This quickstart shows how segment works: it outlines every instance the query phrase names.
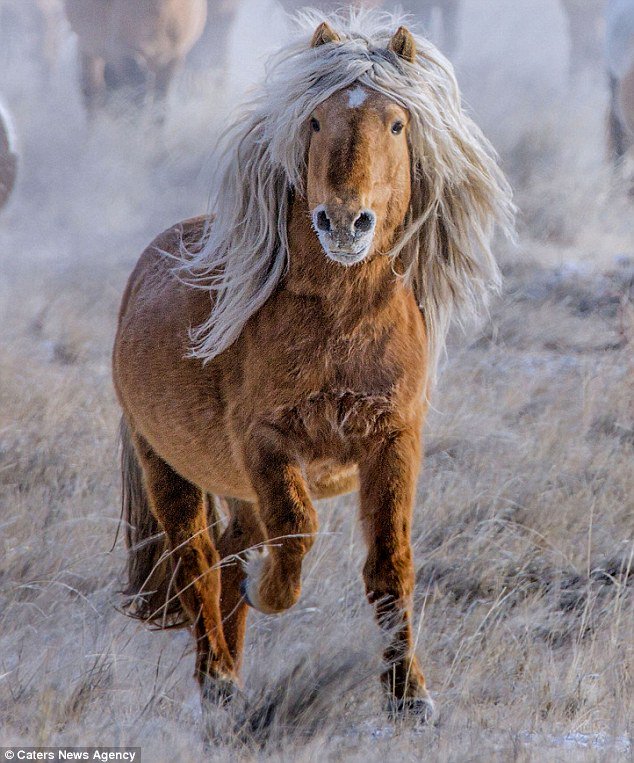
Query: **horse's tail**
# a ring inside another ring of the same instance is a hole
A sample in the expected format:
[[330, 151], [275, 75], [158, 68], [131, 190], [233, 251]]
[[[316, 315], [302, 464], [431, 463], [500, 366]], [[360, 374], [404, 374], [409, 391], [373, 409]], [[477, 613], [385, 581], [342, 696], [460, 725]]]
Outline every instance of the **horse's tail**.
[[179, 627], [189, 624], [189, 620], [180, 602], [175, 584], [175, 567], [166, 536], [151, 510], [142, 471], [127, 422], [122, 416], [119, 430], [121, 462], [122, 498], [122, 518], [125, 524], [125, 537], [128, 550], [127, 569], [127, 585], [123, 592], [127, 599], [124, 605], [126, 614], [154, 625], [160, 628]]

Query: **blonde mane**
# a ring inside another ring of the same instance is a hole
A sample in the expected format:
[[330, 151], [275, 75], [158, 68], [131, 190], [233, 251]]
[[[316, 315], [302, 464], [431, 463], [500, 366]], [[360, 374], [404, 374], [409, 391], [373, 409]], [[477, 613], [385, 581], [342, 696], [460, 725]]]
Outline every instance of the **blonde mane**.
[[[346, 16], [328, 16], [305, 11], [299, 19], [302, 35], [272, 58], [262, 87], [224, 137], [217, 183], [212, 196], [213, 224], [209, 224], [202, 249], [192, 253], [183, 246], [177, 272], [191, 286], [211, 290], [212, 302], [209, 319], [191, 330], [191, 356], [208, 361], [229, 347], [238, 337], [248, 319], [267, 301], [284, 276], [288, 262], [287, 219], [291, 194], [304, 194], [309, 117], [317, 105], [339, 90], [356, 83], [385, 95], [409, 110], [412, 171], [412, 201], [402, 235], [391, 254], [412, 287], [428, 328], [432, 378], [453, 316], [464, 321], [485, 304], [489, 290], [498, 286], [501, 277], [490, 247], [495, 223], [511, 233], [514, 213], [510, 189], [499, 167], [493, 148], [472, 120], [464, 113], [452, 66], [428, 40], [416, 36], [417, 59], [410, 65], [386, 49], [400, 21], [385, 13], [352, 11]], [[310, 34], [325, 17], [343, 40], [310, 49]]]

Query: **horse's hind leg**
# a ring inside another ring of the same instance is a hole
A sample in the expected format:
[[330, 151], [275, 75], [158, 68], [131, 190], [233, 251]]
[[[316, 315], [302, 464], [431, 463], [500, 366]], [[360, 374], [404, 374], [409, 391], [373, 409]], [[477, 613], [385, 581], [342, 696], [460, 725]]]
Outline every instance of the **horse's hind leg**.
[[175, 587], [184, 609], [192, 622], [197, 648], [196, 674], [204, 697], [225, 694], [231, 690], [234, 674], [234, 665], [224, 638], [220, 613], [220, 571], [219, 556], [211, 541], [207, 525], [206, 506], [201, 491], [172, 470], [152, 449], [144, 439], [137, 435], [133, 440], [142, 467], [147, 490], [153, 512], [166, 533], [175, 558]]
[[154, 121], [157, 126], [162, 126], [165, 122], [167, 110], [167, 99], [172, 82], [180, 64], [180, 60], [173, 60], [152, 72], [149, 92]]
[[411, 622], [411, 600], [414, 582], [414, 572], [410, 539], [410, 529], [416, 479], [420, 458], [419, 427], [397, 433], [385, 443], [370, 452], [360, 464], [361, 494], [361, 517], [368, 548], [368, 555], [363, 572], [368, 599], [374, 606], [379, 624], [386, 629], [390, 640], [383, 655], [387, 667], [381, 679], [387, 691], [390, 710], [410, 711], [426, 719], [433, 713], [433, 705], [425, 686], [425, 681], [414, 652]]
[[235, 499], [227, 499], [230, 513], [230, 521], [218, 544], [218, 548], [221, 558], [221, 598], [220, 603], [224, 634], [229, 651], [233, 659], [237, 671], [239, 670], [244, 642], [248, 606], [241, 592], [241, 588], [245, 575], [242, 557], [238, 556], [248, 548], [262, 543], [265, 539], [266, 535], [259, 517], [259, 512], [256, 505]]
[[268, 614], [273, 614], [291, 607], [299, 598], [301, 587], [301, 570], [303, 558], [313, 544], [317, 526], [317, 518], [300, 468], [280, 433], [273, 427], [264, 426], [250, 433], [246, 463], [251, 481], [257, 495], [261, 519], [267, 534], [267, 555], [253, 558], [247, 567], [247, 578], [243, 587], [246, 598], [253, 607]]

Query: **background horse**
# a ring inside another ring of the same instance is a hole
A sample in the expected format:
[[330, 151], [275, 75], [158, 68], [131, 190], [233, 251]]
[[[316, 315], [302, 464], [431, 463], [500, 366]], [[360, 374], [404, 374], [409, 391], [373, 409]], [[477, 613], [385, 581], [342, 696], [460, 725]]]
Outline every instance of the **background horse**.
[[420, 20], [425, 31], [429, 34], [434, 27], [433, 23], [434, 10], [438, 11], [440, 24], [440, 31], [437, 42], [444, 53], [451, 58], [455, 55], [459, 42], [459, 17], [462, 0], [417, 0], [410, 0], [410, 2], [403, 4], [406, 9], [413, 14], [415, 18]]
[[5, 205], [14, 187], [17, 173], [17, 155], [15, 151], [15, 145], [9, 115], [0, 102], [0, 209]]
[[566, 17], [570, 43], [569, 64], [571, 77], [575, 77], [586, 71], [598, 69], [603, 53], [604, 27], [603, 20], [605, 5], [605, 0], [561, 0], [561, 4]]
[[[197, 674], [204, 697], [230, 691], [241, 660], [248, 604], [270, 615], [291, 607], [300, 597], [302, 560], [313, 544], [318, 524], [312, 500], [359, 489], [362, 527], [369, 550], [363, 571], [367, 596], [386, 632], [384, 685], [392, 707], [428, 715], [432, 706], [414, 650], [411, 615], [414, 575], [410, 531], [426, 401], [453, 307], [467, 313], [499, 278], [489, 241], [494, 221], [510, 226], [510, 192], [485, 138], [462, 110], [455, 80], [439, 51], [401, 27], [395, 33], [365, 14], [336, 22], [338, 32], [323, 22], [299, 48], [294, 42], [278, 58], [259, 94], [229, 134], [213, 208], [215, 220], [200, 218], [178, 224], [155, 240], [139, 259], [123, 297], [113, 357], [113, 378], [122, 409], [124, 500], [131, 550], [129, 590], [135, 615], [165, 627], [172, 621], [192, 623], [197, 643]], [[211, 533], [208, 494], [227, 498], [230, 522], [216, 545]], [[249, 548], [267, 549], [250, 557], [245, 571], [238, 558]], [[166, 546], [150, 543], [165, 532]]]
[[89, 115], [105, 103], [107, 92], [130, 87], [136, 92], [137, 100], [160, 100], [165, 97], [175, 72], [202, 33], [205, 25], [207, 9], [206, 0], [146, 0], [132, 3], [125, 0], [65, 0], [66, 13], [73, 31], [77, 34], [80, 58], [82, 92]]
[[610, 103], [608, 119], [608, 131], [609, 151], [614, 160], [618, 160], [623, 158], [634, 143], [634, 0], [611, 0], [606, 11], [606, 51], [610, 89]]

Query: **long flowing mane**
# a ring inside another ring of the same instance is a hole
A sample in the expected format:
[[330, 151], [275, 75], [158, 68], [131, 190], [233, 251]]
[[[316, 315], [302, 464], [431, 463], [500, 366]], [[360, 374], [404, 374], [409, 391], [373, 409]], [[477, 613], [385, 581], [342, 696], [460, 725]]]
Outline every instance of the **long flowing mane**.
[[384, 94], [409, 110], [412, 172], [412, 201], [402, 235], [390, 254], [412, 287], [425, 320], [429, 337], [432, 377], [453, 315], [464, 320], [486, 303], [488, 290], [499, 285], [499, 272], [490, 247], [496, 222], [508, 233], [512, 230], [514, 210], [509, 186], [499, 168], [493, 148], [464, 110], [451, 64], [431, 43], [416, 36], [417, 58], [412, 65], [397, 58], [386, 46], [400, 21], [385, 13], [351, 11], [347, 16], [326, 17], [343, 41], [310, 48], [310, 34], [325, 16], [306, 11], [299, 18], [301, 33], [296, 41], [281, 50], [268, 66], [264, 84], [223, 138], [218, 178], [212, 198], [213, 223], [209, 224], [202, 247], [194, 254], [183, 246], [177, 274], [193, 286], [210, 290], [212, 303], [208, 320], [191, 330], [191, 355], [208, 361], [230, 346], [238, 337], [249, 317], [267, 301], [284, 276], [288, 262], [287, 220], [291, 195], [304, 193], [310, 115], [317, 105], [339, 90], [356, 83]]

